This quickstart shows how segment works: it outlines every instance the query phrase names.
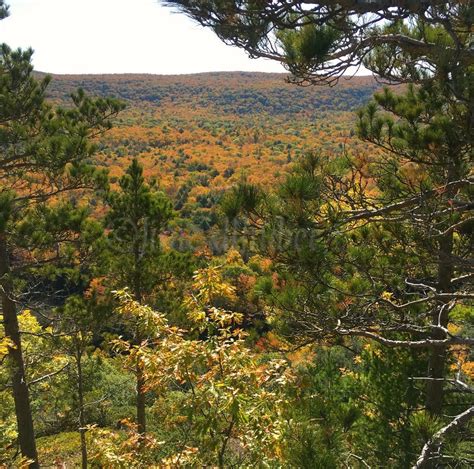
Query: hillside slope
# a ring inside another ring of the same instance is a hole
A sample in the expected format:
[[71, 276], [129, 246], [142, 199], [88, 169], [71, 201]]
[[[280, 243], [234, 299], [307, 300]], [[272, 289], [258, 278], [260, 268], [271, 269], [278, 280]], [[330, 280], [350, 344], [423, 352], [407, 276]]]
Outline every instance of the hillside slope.
[[146, 176], [156, 178], [161, 186], [174, 201], [176, 207], [185, 218], [191, 218], [194, 224], [204, 231], [213, 224], [212, 209], [223, 190], [234, 184], [243, 177], [260, 184], [270, 186], [283, 177], [294, 160], [304, 152], [317, 151], [337, 157], [346, 153], [366, 154], [368, 150], [354, 137], [355, 111], [368, 100], [378, 85], [374, 79], [367, 77], [356, 77], [350, 80], [342, 80], [337, 87], [299, 87], [285, 83], [285, 74], [274, 74], [234, 72], [171, 76], [137, 75], [102, 75], [54, 76], [48, 92], [51, 100], [64, 104], [73, 90], [81, 86], [88, 94], [99, 96], [114, 96], [123, 100], [128, 106], [118, 119], [114, 128], [100, 140], [96, 162], [109, 170], [113, 184], [122, 173], [132, 158], [136, 158], [143, 164]]
[[64, 75], [56, 75], [50, 89], [51, 97], [62, 100], [74, 89], [80, 87], [94, 95], [113, 95], [133, 105], [148, 103], [166, 107], [170, 106], [211, 109], [220, 113], [241, 115], [267, 113], [272, 115], [293, 114], [302, 112], [313, 115], [322, 109], [329, 111], [350, 111], [368, 99], [378, 85], [372, 77], [355, 77], [349, 80], [341, 80], [337, 86], [332, 88], [322, 87], [300, 87], [286, 83], [284, 74], [275, 74], [240, 72], [218, 72], [190, 75]]

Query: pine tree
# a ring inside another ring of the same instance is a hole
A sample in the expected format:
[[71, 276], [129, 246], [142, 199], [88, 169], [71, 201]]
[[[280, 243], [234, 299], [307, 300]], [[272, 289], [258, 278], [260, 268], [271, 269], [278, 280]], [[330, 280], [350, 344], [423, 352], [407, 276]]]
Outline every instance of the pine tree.
[[246, 50], [252, 58], [260, 57], [280, 61], [292, 75], [289, 80], [299, 83], [335, 84], [342, 75], [352, 73], [353, 67], [364, 66], [384, 79], [397, 82], [422, 82], [434, 75], [450, 84], [457, 80], [460, 73], [474, 64], [474, 52], [472, 48], [472, 1], [434, 0], [334, 0], [310, 1], [305, 0], [264, 2], [259, 0], [162, 0], [165, 4], [179, 9], [202, 25], [211, 29], [225, 42]]
[[[415, 255], [406, 259], [407, 266], [395, 274], [391, 291], [394, 291], [395, 279], [405, 278], [405, 285], [397, 285], [398, 307], [393, 306], [389, 300], [387, 306], [399, 311], [393, 327], [403, 327], [410, 333], [410, 323], [421, 323], [409, 313], [419, 315], [421, 309], [428, 320], [428, 324], [421, 320], [422, 327], [432, 328], [426, 335], [436, 341], [449, 340], [448, 325], [452, 320], [452, 312], [471, 297], [472, 275], [468, 266], [472, 236], [470, 232], [472, 207], [472, 194], [469, 188], [473, 183], [471, 174], [473, 136], [469, 132], [471, 116], [469, 107], [462, 101], [446, 102], [439, 86], [429, 84], [417, 89], [410, 85], [405, 95], [397, 95], [387, 89], [375, 95], [375, 101], [359, 114], [359, 136], [385, 151], [385, 157], [374, 163], [372, 170], [379, 186], [381, 205], [386, 213], [377, 217], [395, 239], [406, 244]], [[448, 356], [448, 346], [440, 344], [431, 348], [430, 353], [426, 403], [427, 410], [435, 415], [441, 415], [443, 406], [444, 382]], [[464, 89], [465, 100], [472, 100], [469, 89]], [[391, 220], [395, 215], [399, 218], [395, 229]], [[374, 218], [373, 212], [365, 218], [371, 222]], [[418, 306], [414, 307], [413, 302], [418, 296]], [[420, 333], [415, 327], [411, 332]]]
[[[276, 193], [268, 197], [256, 188], [245, 184], [237, 187], [224, 198], [222, 208], [232, 219], [244, 212], [261, 234], [260, 245], [264, 254], [275, 259], [286, 278], [286, 292], [280, 295], [278, 307], [282, 313], [282, 331], [298, 342], [325, 340], [339, 345], [348, 337], [374, 340], [383, 346], [417, 350], [427, 363], [425, 409], [436, 419], [444, 414], [446, 386], [454, 386], [457, 396], [456, 404], [461, 412], [470, 401], [463, 393], [471, 388], [460, 376], [450, 377], [446, 375], [451, 358], [449, 351], [451, 346], [470, 347], [474, 342], [462, 329], [469, 326], [469, 314], [461, 314], [472, 302], [472, 176], [472, 135], [466, 132], [470, 124], [470, 107], [463, 101], [446, 102], [442, 90], [430, 83], [418, 88], [410, 86], [405, 93], [395, 93], [387, 89], [375, 95], [375, 100], [359, 112], [358, 131], [361, 138], [377, 147], [380, 152], [369, 157], [324, 158], [312, 153], [299, 162]], [[448, 325], [459, 327], [459, 333], [453, 334]]]
[[[364, 66], [380, 79], [392, 83], [417, 85], [399, 98], [388, 92], [381, 95], [360, 116], [360, 136], [385, 151], [385, 157], [338, 168], [318, 167], [313, 157], [305, 161], [280, 191], [277, 201], [267, 201], [266, 209], [237, 190], [224, 202], [235, 214], [246, 205], [260, 229], [262, 216], [268, 209], [264, 236], [278, 239], [271, 244], [285, 266], [291, 266], [300, 282], [294, 296], [301, 296], [301, 310], [293, 308], [295, 324], [314, 337], [352, 335], [368, 337], [389, 346], [421, 348], [430, 352], [426, 406], [433, 416], [442, 414], [444, 377], [449, 344], [472, 345], [473, 339], [452, 335], [447, 327], [457, 308], [472, 300], [472, 259], [468, 256], [472, 248], [472, 166], [474, 123], [473, 69], [474, 57], [472, 28], [474, 7], [472, 1], [404, 1], [376, 0], [265, 2], [250, 0], [221, 1], [205, 0], [166, 0], [166, 4], [176, 6], [204, 26], [209, 27], [224, 41], [244, 49], [253, 57], [263, 57], [281, 62], [292, 75], [288, 80], [302, 84], [334, 84], [353, 67]], [[429, 455], [426, 451], [418, 466], [428, 465]], [[465, 421], [474, 414], [472, 406], [460, 421]], [[281, 250], [282, 241], [289, 240], [287, 252]], [[374, 179], [377, 187], [371, 194], [370, 178]], [[386, 111], [391, 117], [381, 115], [380, 110]]]
[[[143, 168], [135, 158], [119, 182], [120, 191], [110, 193], [107, 201], [110, 209], [107, 215], [107, 225], [110, 230], [109, 237], [110, 254], [109, 259], [111, 273], [118, 288], [129, 286], [136, 301], [141, 302], [150, 300], [150, 296], [155, 288], [160, 282], [160, 267], [162, 255], [160, 236], [173, 214], [171, 201], [164, 194], [145, 182], [143, 174]], [[146, 420], [145, 383], [143, 373], [143, 364], [137, 359], [135, 371], [137, 382], [136, 388], [137, 396], [137, 420], [139, 433], [146, 433]], [[142, 337], [138, 328], [132, 328], [135, 342], [139, 344], [147, 337]]]
[[[62, 256], [64, 244], [75, 239], [84, 219], [85, 211], [59, 199], [71, 191], [82, 191], [105, 183], [106, 175], [89, 164], [94, 148], [89, 139], [110, 127], [110, 120], [122, 107], [117, 101], [103, 99], [93, 100], [87, 97], [80, 91], [72, 96], [74, 107], [67, 110], [52, 107], [45, 102], [45, 92], [50, 81], [48, 77], [40, 81], [34, 79], [31, 61], [32, 51], [11, 50], [5, 43], [0, 48], [0, 275], [1, 289], [0, 293], [5, 334], [11, 345], [9, 349], [9, 363], [11, 367], [12, 385], [18, 428], [18, 436], [21, 454], [31, 462], [30, 467], [38, 467], [38, 463], [28, 385], [26, 378], [17, 315], [18, 305], [22, 305], [18, 294], [29, 287], [17, 281], [25, 278], [25, 272], [54, 265]], [[2, 15], [5, 9], [2, 1]]]
[[8, 5], [6, 5], [4, 0], [0, 0], [0, 20], [5, 18], [8, 17], [9, 14], [8, 9]]

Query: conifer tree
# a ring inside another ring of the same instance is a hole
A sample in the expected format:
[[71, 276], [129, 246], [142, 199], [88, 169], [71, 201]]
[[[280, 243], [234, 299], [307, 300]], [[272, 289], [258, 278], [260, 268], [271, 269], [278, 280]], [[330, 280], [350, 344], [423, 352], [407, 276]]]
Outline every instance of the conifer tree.
[[[361, 336], [376, 340], [385, 345], [425, 349], [430, 353], [426, 406], [431, 415], [442, 415], [448, 346], [455, 344], [471, 346], [474, 339], [452, 335], [447, 325], [460, 309], [473, 300], [472, 287], [472, 164], [474, 125], [473, 73], [474, 57], [472, 28], [474, 7], [472, 1], [351, 1], [261, 1], [166, 0], [166, 4], [176, 6], [204, 26], [211, 28], [224, 41], [245, 49], [250, 56], [279, 60], [292, 75], [288, 80], [301, 84], [334, 84], [353, 67], [364, 66], [382, 80], [392, 83], [418, 85], [399, 97], [388, 91], [375, 97], [376, 102], [360, 113], [360, 137], [380, 147], [383, 156], [343, 167], [342, 161], [320, 167], [314, 157], [306, 160], [281, 189], [277, 198], [288, 206], [269, 200], [261, 204], [245, 195], [255, 192], [251, 187], [239, 187], [224, 202], [228, 214], [246, 210], [261, 229], [263, 216], [268, 222], [263, 232], [280, 232], [271, 250], [300, 280], [295, 297], [299, 297], [301, 308], [292, 307], [294, 324], [312, 337]], [[290, 242], [286, 253], [281, 248], [281, 241], [296, 236], [299, 242]], [[474, 407], [470, 407], [458, 421], [465, 422], [474, 415]], [[418, 466], [429, 464], [430, 455], [426, 451]], [[376, 188], [369, 187], [370, 180], [375, 180]], [[445, 427], [451, 432], [457, 424]]]
[[[474, 298], [472, 287], [472, 136], [465, 131], [469, 124], [469, 108], [462, 102], [447, 103], [436, 86], [424, 86], [396, 94], [387, 89], [375, 95], [375, 100], [359, 112], [358, 132], [362, 139], [378, 147], [380, 153], [371, 157], [323, 158], [312, 153], [299, 162], [276, 194], [268, 197], [251, 185], [241, 184], [224, 198], [222, 208], [231, 219], [243, 212], [260, 232], [263, 253], [274, 258], [287, 278], [286, 293], [281, 295], [278, 306], [282, 314], [282, 330], [298, 342], [329, 340], [336, 344], [348, 337], [360, 337], [378, 342], [384, 346], [418, 350], [427, 363], [427, 375], [418, 378], [426, 382], [425, 407], [432, 417], [441, 418], [446, 403], [445, 390], [448, 386], [457, 396], [456, 407], [472, 416], [474, 409], [469, 407], [469, 377], [447, 375], [451, 347], [472, 347], [474, 339], [468, 336], [470, 316], [468, 312]], [[458, 328], [458, 333], [452, 333], [451, 326]]]
[[[446, 102], [439, 85], [431, 84], [417, 89], [410, 85], [405, 95], [397, 95], [387, 89], [375, 95], [375, 100], [359, 113], [359, 134], [361, 138], [374, 144], [385, 152], [385, 157], [373, 164], [372, 171], [376, 177], [385, 214], [377, 216], [396, 241], [400, 240], [416, 254], [405, 259], [407, 266], [396, 273], [392, 281], [393, 298], [399, 296], [396, 307], [388, 300], [385, 305], [399, 311], [392, 327], [405, 328], [407, 332], [420, 333], [414, 329], [410, 331], [410, 324], [419, 322], [410, 315], [410, 309], [418, 315], [422, 309], [431, 325], [422, 324], [432, 330], [426, 334], [434, 340], [445, 341], [451, 337], [448, 327], [457, 308], [472, 299], [472, 274], [469, 267], [472, 236], [470, 229], [472, 222], [472, 172], [473, 138], [469, 132], [471, 119], [469, 106], [461, 101]], [[433, 414], [440, 415], [443, 407], [444, 383], [448, 357], [448, 346], [440, 344], [431, 347], [428, 371], [430, 379], [427, 385], [426, 409]], [[472, 100], [470, 89], [463, 89], [466, 100]], [[395, 215], [399, 217], [396, 229], [390, 226]], [[372, 212], [366, 220], [375, 220]], [[400, 285], [400, 278], [405, 278], [405, 285]], [[418, 296], [417, 308], [412, 304]]]
[[[34, 78], [31, 61], [32, 51], [12, 50], [4, 43], [0, 48], [0, 276], [1, 289], [0, 294], [5, 335], [9, 345], [9, 362], [18, 428], [18, 439], [22, 456], [31, 462], [29, 467], [38, 467], [38, 463], [28, 385], [25, 373], [17, 311], [23, 302], [18, 295], [23, 290], [22, 300], [27, 297], [28, 285], [17, 280], [25, 278], [26, 272], [54, 265], [64, 254], [62, 246], [76, 238], [85, 217], [85, 212], [73, 204], [60, 201], [70, 191], [82, 191], [105, 183], [107, 175], [94, 169], [89, 162], [95, 148], [89, 140], [110, 127], [110, 120], [122, 107], [117, 101], [105, 99], [91, 100], [80, 91], [72, 96], [74, 107], [67, 110], [52, 107], [45, 102], [45, 93], [50, 80], [48, 76], [40, 81]], [[2, 1], [0, 10], [5, 17], [5, 6]]]
[[8, 5], [6, 5], [4, 0], [0, 0], [0, 19], [3, 19], [7, 17], [9, 13], [8, 10]]
[[172, 216], [172, 204], [164, 193], [156, 189], [154, 181], [148, 185], [143, 175], [143, 168], [135, 158], [119, 181], [120, 191], [111, 192], [107, 200], [110, 210], [107, 215], [106, 225], [110, 230], [110, 247], [113, 253], [113, 270], [117, 278], [117, 282], [130, 287], [136, 300], [140, 302], [150, 293], [156, 284], [156, 279], [152, 273], [156, 267], [155, 263], [158, 257], [162, 252], [160, 241], [160, 235], [165, 228]]
[[[116, 192], [112, 192], [108, 198], [108, 203], [110, 210], [107, 216], [107, 225], [110, 230], [109, 237], [109, 242], [110, 253], [109, 260], [114, 283], [119, 287], [128, 286], [131, 290], [136, 301], [141, 302], [150, 300], [150, 296], [155, 288], [160, 282], [160, 267], [162, 256], [160, 236], [172, 216], [172, 204], [165, 194], [159, 191], [154, 186], [154, 182], [150, 185], [146, 183], [143, 174], [143, 167], [134, 159], [119, 182], [120, 190]], [[146, 429], [145, 400], [145, 382], [143, 374], [143, 364], [137, 359], [135, 371], [137, 382], [136, 390], [137, 396], [137, 420], [139, 433], [145, 433]], [[138, 327], [134, 327], [131, 332], [134, 336], [134, 340], [139, 344], [147, 338], [142, 336]]]
[[162, 0], [165, 4], [179, 9], [202, 25], [211, 29], [225, 42], [243, 48], [253, 58], [260, 57], [280, 61], [292, 75], [289, 80], [299, 83], [333, 84], [344, 74], [362, 65], [386, 80], [398, 82], [423, 82], [433, 75], [451, 85], [474, 63], [474, 52], [472, 48], [472, 2], [455, 0], [320, 0], [283, 0], [268, 2], [257, 0]]

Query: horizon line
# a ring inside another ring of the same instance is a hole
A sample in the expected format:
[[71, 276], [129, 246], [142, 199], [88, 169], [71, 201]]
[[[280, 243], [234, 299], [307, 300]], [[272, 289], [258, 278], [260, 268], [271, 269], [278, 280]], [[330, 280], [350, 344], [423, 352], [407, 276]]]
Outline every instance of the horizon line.
[[[71, 73], [49, 72], [41, 70], [34, 70], [34, 73], [61, 77], [72, 76], [120, 76], [157, 76], [161, 77], [184, 76], [209, 75], [212, 74], [227, 74], [272, 75], [291, 76], [290, 72], [278, 72], [256, 71], [236, 70], [230, 71], [222, 70], [199, 72], [175, 73], [162, 73], [140, 72], [97, 72]], [[369, 73], [362, 75], [357, 75], [349, 74], [340, 76], [340, 79], [350, 80], [356, 78], [374, 78], [373, 74]]]

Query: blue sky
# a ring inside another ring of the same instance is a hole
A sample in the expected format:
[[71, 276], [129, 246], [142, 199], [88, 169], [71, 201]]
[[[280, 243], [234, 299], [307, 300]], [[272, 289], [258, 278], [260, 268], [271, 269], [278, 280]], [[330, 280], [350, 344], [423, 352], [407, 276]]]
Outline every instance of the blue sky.
[[241, 50], [223, 44], [212, 32], [197, 25], [183, 14], [174, 13], [156, 0], [6, 0], [10, 5], [11, 16], [0, 23], [0, 41], [15, 47], [31, 47], [35, 50], [34, 65], [37, 70], [53, 73], [146, 73], [169, 74], [243, 70], [248, 71], [283, 72], [283, 68], [277, 63], [262, 59], [252, 60]]

